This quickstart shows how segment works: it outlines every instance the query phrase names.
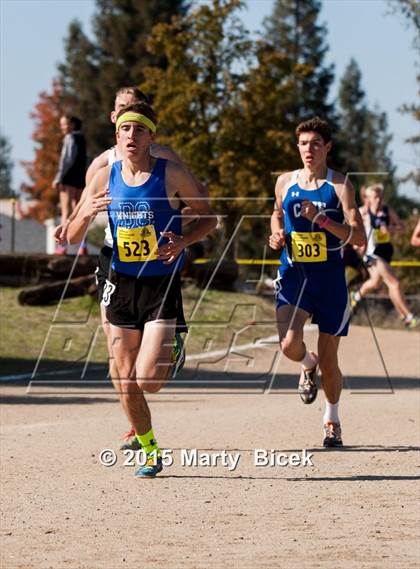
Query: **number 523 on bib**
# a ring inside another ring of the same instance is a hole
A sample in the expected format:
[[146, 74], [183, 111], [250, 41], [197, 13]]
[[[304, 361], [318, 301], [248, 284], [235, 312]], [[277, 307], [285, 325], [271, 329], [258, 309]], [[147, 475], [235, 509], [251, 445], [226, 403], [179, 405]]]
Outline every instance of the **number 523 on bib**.
[[129, 228], [117, 227], [117, 240], [119, 259], [123, 262], [143, 262], [157, 259], [157, 243], [155, 227], [152, 224], [147, 226], [127, 229]]

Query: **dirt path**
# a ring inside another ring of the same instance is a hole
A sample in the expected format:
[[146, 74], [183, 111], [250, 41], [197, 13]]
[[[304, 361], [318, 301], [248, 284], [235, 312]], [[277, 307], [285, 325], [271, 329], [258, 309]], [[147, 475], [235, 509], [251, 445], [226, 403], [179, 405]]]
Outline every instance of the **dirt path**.
[[[342, 368], [347, 380], [341, 407], [346, 448], [339, 452], [321, 449], [322, 393], [313, 406], [304, 407], [290, 388], [296, 381], [297, 367], [281, 360], [277, 367], [276, 391], [245, 393], [240, 388], [218, 395], [210, 388], [170, 391], [150, 397], [155, 429], [161, 446], [172, 449], [174, 463], [152, 482], [133, 479], [134, 468], [123, 464], [125, 457], [118, 451], [116, 466], [106, 468], [99, 463], [99, 452], [106, 447], [117, 451], [126, 422], [112, 392], [59, 390], [59, 395], [40, 387], [27, 395], [25, 386], [2, 385], [1, 492], [3, 519], [1, 531], [2, 569], [111, 569], [136, 566], [150, 569], [265, 568], [417, 568], [420, 562], [418, 532], [420, 517], [416, 503], [419, 493], [419, 393], [416, 383], [419, 373], [419, 334], [382, 330], [376, 331], [391, 381], [386, 378], [369, 329], [355, 327], [341, 348]], [[260, 448], [290, 454], [307, 449], [314, 466], [257, 467], [254, 463], [254, 450]], [[182, 448], [212, 455], [222, 450], [241, 455], [235, 471], [220, 463], [214, 467], [182, 465]], [[267, 372], [267, 350], [251, 350], [253, 374]], [[217, 365], [202, 368], [209, 382], [217, 375]], [[314, 333], [308, 333], [309, 343], [314, 343]]]

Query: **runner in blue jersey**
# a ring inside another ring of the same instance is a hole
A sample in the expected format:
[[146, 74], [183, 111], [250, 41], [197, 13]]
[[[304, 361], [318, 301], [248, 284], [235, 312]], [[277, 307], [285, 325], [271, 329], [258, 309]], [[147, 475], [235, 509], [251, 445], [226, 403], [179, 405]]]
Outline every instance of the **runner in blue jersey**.
[[[338, 364], [338, 349], [340, 337], [347, 335], [350, 313], [342, 257], [342, 249], [345, 242], [364, 247], [366, 238], [362, 220], [355, 201], [354, 188], [345, 176], [328, 168], [327, 157], [332, 145], [329, 124], [316, 117], [298, 125], [296, 133], [303, 169], [282, 174], [277, 180], [275, 189], [276, 205], [271, 220], [271, 235], [268, 242], [274, 250], [282, 250], [280, 259], [281, 265], [276, 283], [277, 319], [281, 349], [288, 359], [301, 363], [302, 368], [298, 391], [304, 403], [313, 403], [317, 394], [316, 372], [318, 365], [322, 375], [322, 385], [326, 400], [326, 408], [323, 420], [324, 428], [324, 447], [342, 446], [341, 427], [338, 411], [339, 401], [342, 385], [342, 376]], [[310, 316], [319, 329], [317, 353], [307, 351], [303, 338], [304, 324]]]
[[[135, 429], [137, 439], [147, 456], [147, 463], [136, 472], [137, 477], [153, 477], [163, 469], [160, 451], [152, 429], [150, 411], [143, 393], [157, 393], [168, 380], [172, 367], [171, 356], [180, 290], [179, 272], [181, 268], [184, 248], [200, 240], [216, 226], [217, 220], [211, 211], [207, 200], [201, 195], [191, 174], [181, 165], [168, 160], [154, 158], [150, 152], [156, 128], [156, 118], [153, 110], [147, 103], [137, 103], [124, 108], [117, 114], [116, 135], [122, 160], [100, 169], [95, 175], [87, 189], [87, 197], [77, 216], [69, 226], [67, 236], [70, 242], [76, 242], [86, 230], [90, 221], [101, 211], [108, 209], [113, 240], [112, 273], [104, 290], [103, 301], [107, 306], [107, 317], [109, 322], [115, 365], [122, 385], [121, 402], [128, 418]], [[193, 209], [198, 218], [194, 227], [187, 235], [182, 237], [180, 199]]]
[[[95, 274], [97, 281], [102, 325], [107, 341], [108, 351], [111, 355], [112, 348], [108, 322], [106, 316], [106, 308], [102, 302], [103, 293], [110, 270], [113, 249], [112, 236], [108, 224], [105, 230], [104, 243], [98, 257], [98, 266]], [[177, 328], [174, 340], [172, 358], [174, 363], [173, 370], [173, 378], [181, 370], [185, 362], [185, 352], [184, 341], [181, 334], [188, 331], [183, 310], [181, 293], [178, 304]], [[149, 102], [147, 96], [135, 86], [121, 87], [116, 93], [113, 109], [110, 114], [111, 123], [115, 124], [118, 112], [129, 104], [141, 102]], [[116, 144], [102, 153], [92, 161], [86, 173], [86, 185], [87, 187], [99, 169], [112, 164], [122, 158]], [[151, 155], [157, 158], [164, 158], [183, 165], [183, 161], [173, 149], [153, 142], [150, 149]], [[134, 427], [130, 428], [124, 436], [125, 442], [120, 448], [124, 450], [128, 449], [139, 450], [139, 445], [135, 436]], [[112, 357], [109, 362], [109, 375], [118, 394], [121, 388]], [[56, 240], [61, 244], [66, 243], [67, 225], [59, 225], [55, 231]], [[87, 196], [87, 188], [85, 188], [78, 204], [69, 219], [69, 223], [76, 217]], [[190, 222], [193, 216], [192, 208], [183, 208], [183, 224]], [[208, 197], [207, 191], [199, 181], [195, 179], [197, 188], [204, 197]]]

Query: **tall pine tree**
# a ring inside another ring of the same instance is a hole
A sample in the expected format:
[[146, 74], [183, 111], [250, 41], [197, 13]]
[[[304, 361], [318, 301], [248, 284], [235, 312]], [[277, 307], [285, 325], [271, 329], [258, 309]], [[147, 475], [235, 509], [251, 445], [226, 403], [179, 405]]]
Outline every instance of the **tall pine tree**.
[[170, 22], [172, 17], [186, 12], [188, 5], [187, 0], [156, 0], [150, 1], [128, 0], [96, 0], [96, 9], [93, 18], [93, 38], [90, 42], [78, 22], [71, 23], [65, 43], [65, 61], [60, 67], [60, 76], [67, 93], [78, 101], [74, 111], [82, 118], [91, 156], [98, 154], [113, 142], [114, 138], [113, 130], [109, 122], [109, 114], [112, 109], [116, 90], [123, 86], [138, 85], [145, 79], [144, 70], [147, 66], [166, 67], [165, 57], [152, 55], [146, 50], [146, 44], [154, 25], [160, 22]]
[[64, 92], [74, 100], [73, 113], [82, 119], [84, 133], [88, 142], [88, 149], [92, 158], [108, 145], [109, 114], [110, 110], [101, 99], [98, 78], [99, 73], [98, 62], [98, 49], [88, 38], [84, 33], [81, 24], [76, 20], [70, 24], [67, 36], [65, 40], [65, 63], [59, 65], [60, 79]]
[[326, 65], [325, 58], [329, 47], [326, 42], [327, 30], [325, 25], [319, 23], [321, 0], [275, 0], [272, 14], [264, 20], [265, 38], [274, 48], [279, 53], [291, 61], [290, 76], [293, 81], [293, 98], [288, 113], [291, 123], [295, 124], [311, 116], [317, 115], [334, 124], [334, 105], [328, 102], [329, 91], [334, 78], [334, 65]]
[[388, 123], [386, 114], [377, 108], [369, 109], [362, 85], [362, 77], [360, 69], [356, 61], [351, 59], [342, 77], [339, 88], [340, 131], [337, 136], [344, 172], [349, 173], [351, 179], [357, 188], [361, 186], [375, 182], [383, 182], [386, 187], [386, 198], [388, 202], [396, 193], [395, 170], [389, 147], [392, 137], [388, 131]]
[[[418, 71], [416, 78], [419, 98], [418, 96], [417, 102], [403, 104], [399, 110], [402, 114], [406, 114], [412, 117], [417, 124], [415, 129], [416, 133], [404, 141], [413, 146], [414, 162], [415, 168], [406, 175], [402, 181], [413, 181], [418, 193], [420, 186], [420, 170], [419, 166], [420, 152], [420, 105], [418, 101], [420, 100], [420, 74]], [[417, 70], [419, 66], [420, 44], [420, 3], [416, 0], [399, 0], [399, 2], [389, 2], [390, 7], [392, 12], [402, 14], [405, 18], [410, 27], [414, 29], [414, 36], [413, 47], [417, 55]]]
[[223, 199], [214, 206], [227, 215], [226, 224], [228, 234], [236, 228], [236, 222], [244, 202], [234, 198], [264, 195], [265, 188], [258, 182], [256, 173], [250, 173], [252, 143], [259, 144], [247, 136], [247, 127], [241, 119], [243, 115], [243, 90], [252, 52], [252, 44], [246, 31], [237, 16], [237, 10], [242, 6], [240, 0], [213, 0], [208, 4], [199, 6], [185, 18], [179, 18], [170, 24], [156, 26], [149, 45], [153, 55], [165, 57], [168, 63], [164, 69], [148, 67], [146, 71], [146, 80], [140, 87], [153, 96], [161, 125], [159, 129], [159, 140], [170, 145], [179, 152], [186, 162], [207, 186], [212, 197]]

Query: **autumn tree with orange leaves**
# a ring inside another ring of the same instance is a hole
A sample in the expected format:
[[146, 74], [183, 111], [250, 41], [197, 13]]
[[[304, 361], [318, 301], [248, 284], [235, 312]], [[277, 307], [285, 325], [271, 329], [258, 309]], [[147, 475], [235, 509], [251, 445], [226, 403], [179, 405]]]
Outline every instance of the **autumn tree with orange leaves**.
[[28, 211], [27, 216], [36, 219], [41, 222], [56, 215], [58, 196], [57, 191], [53, 187], [53, 182], [58, 166], [62, 141], [62, 136], [59, 126], [60, 115], [70, 110], [72, 102], [63, 93], [60, 83], [54, 79], [51, 94], [45, 91], [40, 94], [39, 101], [35, 107], [35, 111], [30, 115], [35, 121], [35, 128], [32, 138], [36, 144], [34, 161], [21, 162], [32, 183], [22, 185], [20, 190], [31, 196], [37, 202]]

